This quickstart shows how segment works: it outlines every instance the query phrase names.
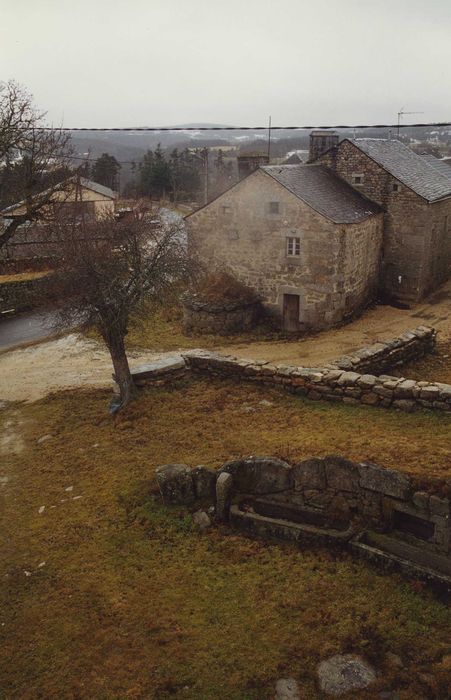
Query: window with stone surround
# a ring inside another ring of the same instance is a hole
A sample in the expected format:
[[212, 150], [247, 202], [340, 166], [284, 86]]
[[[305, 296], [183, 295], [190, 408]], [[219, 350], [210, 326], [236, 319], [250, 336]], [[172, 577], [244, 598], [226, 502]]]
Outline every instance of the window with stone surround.
[[222, 208], [222, 213], [226, 215], [230, 215], [232, 212], [232, 207], [227, 205], [223, 205]]
[[359, 173], [353, 173], [352, 176], [352, 183], [358, 185], [363, 184], [364, 178], [363, 174]]
[[286, 252], [287, 256], [300, 256], [300, 237], [292, 237], [290, 236], [286, 238]]
[[280, 214], [280, 205], [279, 201], [270, 201], [269, 204], [269, 214]]
[[392, 191], [394, 192], [398, 192], [400, 188], [399, 189], [399, 184], [395, 182], [395, 183], [392, 184]]

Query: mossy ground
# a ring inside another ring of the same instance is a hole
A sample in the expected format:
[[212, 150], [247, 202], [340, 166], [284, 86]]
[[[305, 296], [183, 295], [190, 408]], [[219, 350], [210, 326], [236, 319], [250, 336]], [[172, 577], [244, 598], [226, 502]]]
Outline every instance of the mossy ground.
[[[108, 391], [64, 392], [33, 404], [11, 406], [0, 414], [5, 430], [18, 438], [5, 444], [12, 453], [2, 461], [2, 475], [9, 477], [2, 489], [3, 513], [0, 685], [4, 698], [103, 699], [262, 700], [272, 698], [275, 679], [291, 675], [300, 681], [303, 699], [319, 698], [314, 671], [319, 660], [340, 651], [363, 653], [383, 672], [376, 688], [353, 697], [375, 699], [383, 688], [396, 688], [400, 700], [447, 699], [451, 671], [443, 657], [450, 653], [451, 611], [420, 586], [393, 575], [385, 575], [351, 557], [322, 550], [301, 551], [294, 547], [250, 541], [225, 529], [200, 534], [193, 529], [188, 512], [181, 508], [164, 509], [151, 495], [155, 466], [169, 461], [216, 466], [234, 456], [254, 454], [275, 454], [293, 459], [340, 452], [352, 459], [367, 459], [424, 477], [450, 478], [451, 464], [448, 443], [450, 422], [446, 417], [424, 413], [409, 415], [389, 411], [313, 403], [256, 387], [193, 380], [175, 390], [153, 390], [143, 394], [115, 420], [107, 416]], [[387, 652], [401, 656], [404, 665], [400, 669], [390, 665]], [[46, 433], [53, 436], [38, 445], [37, 440]], [[269, 398], [271, 406], [259, 404]]]

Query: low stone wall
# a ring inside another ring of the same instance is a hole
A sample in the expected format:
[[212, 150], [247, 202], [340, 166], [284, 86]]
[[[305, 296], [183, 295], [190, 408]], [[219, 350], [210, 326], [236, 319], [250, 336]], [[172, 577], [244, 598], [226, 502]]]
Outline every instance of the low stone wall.
[[140, 387], [151, 386], [160, 386], [173, 383], [173, 382], [184, 378], [190, 374], [190, 369], [181, 355], [171, 355], [159, 359], [145, 365], [140, 366], [131, 370], [132, 377], [136, 386]]
[[[413, 481], [405, 474], [370, 463], [354, 463], [340, 456], [308, 459], [293, 465], [276, 458], [264, 456], [238, 460], [226, 463], [216, 472], [200, 465], [194, 469], [182, 464], [165, 465], [157, 469], [156, 475], [164, 503], [192, 505], [201, 500], [204, 506], [214, 503], [216, 521], [227, 522], [248, 534], [289, 540], [305, 544], [335, 545], [351, 549], [355, 554], [428, 580], [433, 580], [451, 591], [451, 509], [449, 497], [443, 497], [443, 483], [437, 495], [433, 481], [427, 490], [416, 490]], [[451, 483], [445, 487], [451, 493]]]
[[418, 359], [429, 353], [434, 349], [436, 341], [436, 331], [432, 328], [421, 326], [413, 330], [408, 331], [388, 341], [381, 341], [344, 356], [334, 361], [332, 366], [345, 370], [350, 370], [364, 374], [368, 373], [377, 375], [403, 365], [412, 360]]
[[391, 407], [409, 412], [422, 408], [451, 412], [451, 385], [436, 382], [418, 381], [383, 374], [378, 376], [363, 371], [367, 363], [373, 363], [372, 367], [387, 366], [388, 361], [400, 365], [402, 356], [409, 359], [423, 355], [431, 349], [435, 341], [435, 330], [421, 326], [393, 340], [355, 353], [356, 361], [352, 366], [359, 369], [351, 371], [339, 366], [345, 363], [343, 358], [322, 368], [308, 368], [273, 364], [264, 360], [245, 359], [222, 355], [206, 350], [192, 350], [179, 355], [166, 357], [131, 371], [137, 386], [160, 385], [187, 376], [190, 372], [209, 376], [226, 377], [236, 381], [255, 382], [274, 387], [279, 387], [291, 393], [300, 394], [310, 399], [340, 402], [351, 405], [379, 406], [385, 408]]
[[218, 355], [207, 351], [192, 351], [184, 354], [186, 361], [194, 372], [207, 375], [231, 378], [238, 381], [255, 382], [274, 387], [280, 387], [292, 393], [300, 394], [314, 400], [323, 400], [339, 402], [351, 405], [364, 405], [396, 408], [404, 411], [411, 412], [419, 408], [428, 408], [447, 412], [451, 411], [451, 385], [436, 382], [416, 381], [394, 376], [363, 374], [353, 371], [347, 371], [331, 366], [323, 368], [307, 368], [272, 364], [266, 361], [258, 361]]
[[182, 299], [183, 307], [183, 328], [186, 333], [200, 333], [226, 335], [231, 333], [250, 329], [254, 326], [260, 311], [260, 304], [257, 300], [228, 303], [213, 303], [200, 300], [191, 296], [184, 295]]
[[0, 284], [0, 313], [11, 310], [19, 310], [32, 307], [38, 305], [43, 300], [39, 297], [43, 295], [40, 291], [42, 287], [44, 277], [39, 277], [34, 279], [29, 280], [6, 282]]

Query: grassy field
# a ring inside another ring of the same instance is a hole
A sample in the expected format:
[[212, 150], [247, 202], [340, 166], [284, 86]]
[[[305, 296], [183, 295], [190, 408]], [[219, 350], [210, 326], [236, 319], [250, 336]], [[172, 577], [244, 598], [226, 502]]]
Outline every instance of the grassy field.
[[[229, 458], [252, 454], [274, 454], [294, 460], [314, 455], [343, 454], [354, 460], [370, 460], [411, 473], [420, 479], [450, 479], [449, 418], [421, 412], [411, 415], [389, 411], [315, 403], [250, 386], [202, 381], [188, 383], [179, 390], [152, 390], [144, 394], [115, 420], [107, 416], [108, 391], [64, 392], [32, 404], [10, 406], [0, 412], [2, 424], [2, 566], [0, 670], [0, 697], [7, 699], [110, 700], [140, 699], [223, 700], [273, 700], [275, 679], [289, 675], [298, 678], [305, 700], [319, 699], [315, 670], [319, 661], [339, 651], [362, 653], [381, 670], [381, 678], [371, 692], [354, 695], [357, 699], [378, 698], [381, 690], [394, 687], [400, 700], [446, 700], [451, 676], [451, 611], [419, 585], [378, 571], [345, 555], [249, 541], [225, 528], [198, 534], [186, 509], [165, 509], [152, 497], [154, 469], [166, 461], [217, 466]], [[402, 668], [393, 663], [392, 653], [402, 658]], [[259, 403], [269, 398], [271, 406]]]

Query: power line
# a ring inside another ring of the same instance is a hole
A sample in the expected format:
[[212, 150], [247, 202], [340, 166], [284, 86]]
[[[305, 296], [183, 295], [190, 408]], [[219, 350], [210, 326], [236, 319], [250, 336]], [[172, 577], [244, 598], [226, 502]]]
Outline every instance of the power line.
[[[49, 131], [82, 132], [90, 131], [97, 132], [164, 132], [219, 131], [267, 131], [269, 126], [218, 126], [186, 127], [52, 127], [35, 127], [35, 130]], [[292, 130], [338, 129], [394, 129], [399, 127], [401, 129], [427, 127], [447, 127], [451, 126], [451, 121], [445, 121], [443, 122], [438, 122], [407, 124], [394, 124], [330, 125], [283, 126], [271, 126], [271, 131]]]

